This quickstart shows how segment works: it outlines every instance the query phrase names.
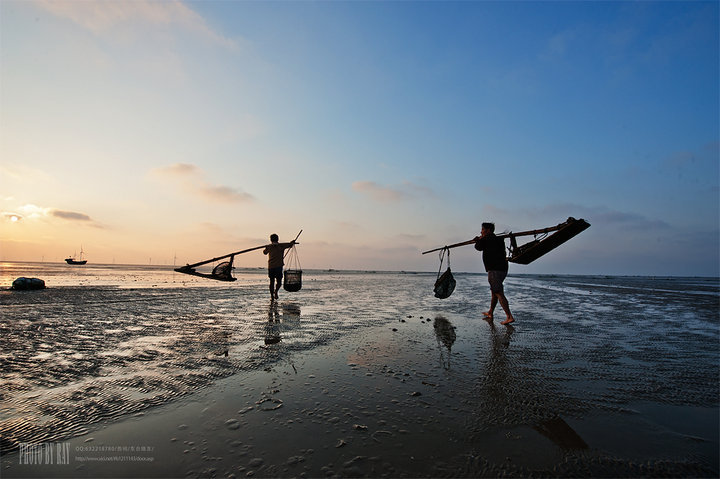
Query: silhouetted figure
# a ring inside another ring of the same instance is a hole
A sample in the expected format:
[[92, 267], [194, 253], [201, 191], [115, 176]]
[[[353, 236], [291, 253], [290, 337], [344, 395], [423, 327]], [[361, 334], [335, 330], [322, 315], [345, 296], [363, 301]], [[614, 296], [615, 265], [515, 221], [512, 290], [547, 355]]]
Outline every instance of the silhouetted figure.
[[277, 234], [273, 234], [270, 236], [271, 244], [265, 247], [263, 254], [268, 255], [268, 275], [270, 279], [270, 287], [271, 299], [278, 299], [278, 292], [282, 284], [284, 260], [284, 250], [291, 247], [295, 244], [294, 240], [288, 243], [279, 243], [279, 238]]
[[483, 252], [483, 262], [488, 275], [488, 280], [491, 290], [491, 302], [489, 310], [483, 313], [486, 319], [492, 321], [494, 310], [498, 301], [506, 314], [506, 320], [500, 323], [506, 325], [515, 321], [510, 311], [509, 304], [504, 294], [503, 282], [507, 275], [508, 271], [508, 263], [505, 253], [505, 246], [504, 239], [498, 237], [494, 234], [495, 226], [493, 223], [482, 223], [481, 236], [475, 238], [475, 249]]

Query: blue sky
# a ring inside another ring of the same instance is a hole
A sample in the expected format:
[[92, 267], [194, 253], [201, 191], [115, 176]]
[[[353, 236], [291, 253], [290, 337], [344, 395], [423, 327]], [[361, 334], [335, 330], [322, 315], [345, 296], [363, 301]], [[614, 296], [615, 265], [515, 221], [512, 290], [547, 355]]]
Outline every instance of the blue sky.
[[[533, 229], [560, 223], [570, 216], [587, 219], [593, 227], [530, 266], [513, 266], [518, 273], [719, 275], [719, 15], [717, 2], [3, 2], [0, 6], [0, 209], [3, 213], [0, 252], [1, 260], [60, 260], [81, 245], [94, 262], [191, 262], [264, 243], [273, 231], [288, 240], [304, 228], [301, 259], [305, 268], [436, 270], [437, 258], [419, 252], [474, 237], [483, 221], [494, 221], [500, 231]], [[453, 250], [453, 270], [482, 271], [480, 256], [469, 247]], [[263, 266], [265, 257], [250, 254], [240, 260], [242, 266]]]

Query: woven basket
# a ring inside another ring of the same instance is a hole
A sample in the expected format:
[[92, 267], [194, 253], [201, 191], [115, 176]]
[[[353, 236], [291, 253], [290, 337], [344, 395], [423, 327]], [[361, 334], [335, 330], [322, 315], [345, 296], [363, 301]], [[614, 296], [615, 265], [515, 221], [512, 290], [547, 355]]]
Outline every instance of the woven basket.
[[302, 270], [284, 270], [284, 284], [283, 288], [289, 292], [296, 292], [300, 290], [302, 286]]

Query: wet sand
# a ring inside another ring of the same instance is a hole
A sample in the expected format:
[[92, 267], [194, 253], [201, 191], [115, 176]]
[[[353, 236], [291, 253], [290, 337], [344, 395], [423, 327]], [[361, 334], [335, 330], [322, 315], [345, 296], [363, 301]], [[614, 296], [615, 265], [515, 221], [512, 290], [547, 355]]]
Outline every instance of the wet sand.
[[[13, 313], [15, 333], [24, 330], [24, 340], [5, 345], [23, 357], [27, 341], [38, 341], [20, 366], [5, 353], [2, 365], [25, 373], [6, 373], [0, 426], [6, 450], [2, 458], [2, 477], [495, 477], [499, 476], [600, 477], [716, 477], [718, 473], [718, 351], [717, 282], [573, 277], [508, 277], [507, 292], [518, 321], [510, 329], [481, 319], [487, 287], [482, 276], [458, 275], [458, 290], [444, 302], [431, 297], [432, 275], [316, 274], [299, 293], [283, 295], [275, 305], [260, 293], [264, 278], [248, 274], [232, 287], [159, 284], [123, 291], [115, 285], [95, 289], [79, 303], [78, 290], [64, 285], [44, 296], [2, 297], [3, 313]], [[96, 322], [71, 332], [80, 341], [36, 335], [52, 328], [57, 308], [57, 323], [76, 313]], [[15, 442], [52, 445], [54, 464], [20, 464], [28, 458], [7, 442], [10, 435]], [[106, 319], [109, 323], [96, 338], [92, 335]], [[65, 360], [64, 370], [47, 366]], [[631, 327], [633, 321], [643, 321], [644, 328]], [[37, 366], [47, 356], [56, 362]]]

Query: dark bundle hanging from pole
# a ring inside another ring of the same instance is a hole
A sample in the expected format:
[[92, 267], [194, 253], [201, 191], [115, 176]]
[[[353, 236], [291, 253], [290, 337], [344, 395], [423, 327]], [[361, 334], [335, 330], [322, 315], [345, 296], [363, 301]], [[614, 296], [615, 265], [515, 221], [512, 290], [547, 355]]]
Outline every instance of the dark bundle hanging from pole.
[[[434, 286], [435, 297], [442, 299], [448, 298], [454, 290], [456, 285], [456, 281], [451, 273], [450, 264], [450, 251], [448, 247], [442, 249], [440, 256], [440, 265], [437, 279]], [[444, 273], [440, 274], [446, 254], [447, 256], [447, 269]]]

